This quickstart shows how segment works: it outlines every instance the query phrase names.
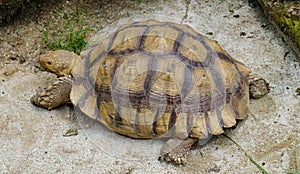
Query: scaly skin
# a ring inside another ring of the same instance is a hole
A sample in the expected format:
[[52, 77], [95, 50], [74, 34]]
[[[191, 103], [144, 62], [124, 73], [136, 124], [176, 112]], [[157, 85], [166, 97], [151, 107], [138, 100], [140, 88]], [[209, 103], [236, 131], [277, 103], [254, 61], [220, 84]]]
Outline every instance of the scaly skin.
[[72, 86], [72, 71], [80, 58], [79, 56], [72, 52], [64, 50], [58, 50], [56, 51], [49, 51], [45, 54], [44, 54], [39, 57], [39, 61], [42, 69], [45, 69], [51, 72], [56, 74], [59, 78], [54, 80], [47, 84], [44, 88], [40, 88], [35, 95], [31, 98], [31, 102], [36, 105], [43, 108], [50, 110], [67, 103], [71, 103], [70, 100], [70, 94]]
[[268, 93], [270, 89], [269, 87], [269, 83], [265, 80], [262, 78], [257, 76], [251, 75], [250, 76], [249, 74], [248, 79], [250, 94], [250, 98], [257, 99], [261, 98], [262, 97]]
[[49, 110], [51, 110], [61, 105], [68, 103], [70, 103], [70, 94], [72, 86], [72, 80], [71, 76], [63, 76], [56, 79], [47, 84], [44, 88], [40, 88], [34, 96], [32, 96], [31, 101], [34, 104], [40, 107], [45, 108]]
[[72, 52], [64, 50], [59, 50], [55, 51], [49, 51], [45, 54], [40, 55], [39, 60], [40, 64], [42, 69], [45, 69], [59, 76], [67, 75], [71, 75], [74, 68], [78, 62], [78, 61], [80, 58], [79, 56]]
[[171, 138], [165, 143], [161, 150], [160, 154], [160, 158], [168, 162], [171, 162], [177, 164], [185, 164], [186, 162], [187, 157], [190, 151], [192, 146], [199, 140], [195, 138], [188, 138], [184, 140], [176, 139]]

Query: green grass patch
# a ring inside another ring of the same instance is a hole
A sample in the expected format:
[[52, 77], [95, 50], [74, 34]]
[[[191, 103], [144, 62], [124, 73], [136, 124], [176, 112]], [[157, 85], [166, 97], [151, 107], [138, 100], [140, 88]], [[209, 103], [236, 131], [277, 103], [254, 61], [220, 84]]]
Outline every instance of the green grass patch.
[[49, 28], [48, 26], [44, 34], [44, 42], [49, 49], [52, 50], [57, 50], [61, 49], [71, 51], [76, 53], [79, 54], [85, 46], [86, 46], [87, 42], [85, 39], [86, 32], [89, 30], [84, 28], [76, 29], [71, 28], [68, 30], [64, 30], [60, 35], [56, 37], [52, 37], [52, 40], [49, 39]]
[[227, 10], [231, 13], [234, 13], [234, 5], [235, 4], [232, 3], [228, 4], [228, 6], [229, 10]]
[[142, 0], [132, 0], [132, 1], [140, 3], [144, 1]]
[[259, 164], [242, 148], [239, 144], [235, 142], [232, 138], [225, 134], [223, 134], [223, 135], [239, 147], [244, 153], [247, 158], [248, 156], [248, 158], [260, 171], [264, 174], [268, 174], [268, 172]]
[[[61, 49], [71, 51], [77, 53], [75, 54], [80, 54], [80, 53], [86, 45], [88, 43], [85, 39], [86, 34], [89, 30], [89, 26], [88, 28], [83, 22], [82, 17], [82, 12], [78, 7], [80, 2], [76, 0], [76, 7], [75, 11], [69, 14], [65, 13], [64, 10], [59, 7], [58, 7], [57, 11], [58, 9], [57, 15], [62, 17], [62, 26], [64, 27], [57, 27], [62, 29], [54, 32], [49, 29], [53, 28], [51, 24], [53, 23], [51, 23], [47, 26], [46, 30], [44, 33], [44, 37], [43, 39], [46, 46], [49, 50], [57, 50]], [[59, 33], [60, 34], [55, 34], [55, 33]]]
[[298, 171], [290, 170], [284, 170], [288, 173], [286, 174], [300, 174]]

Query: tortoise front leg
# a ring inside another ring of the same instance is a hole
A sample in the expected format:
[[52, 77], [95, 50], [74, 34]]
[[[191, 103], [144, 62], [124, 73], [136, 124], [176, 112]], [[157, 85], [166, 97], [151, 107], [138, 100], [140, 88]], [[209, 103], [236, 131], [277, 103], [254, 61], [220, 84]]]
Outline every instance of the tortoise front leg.
[[56, 79], [54, 80], [49, 83], [43, 88], [39, 89], [35, 95], [31, 97], [31, 103], [35, 104], [37, 106], [45, 108], [49, 110], [50, 110], [64, 104], [69, 103], [70, 103], [70, 94], [72, 86], [72, 80], [71, 76], [63, 76]]
[[162, 148], [160, 153], [160, 157], [168, 162], [172, 162], [176, 164], [185, 164], [186, 162], [186, 158], [189, 153], [191, 148], [193, 144], [199, 140], [195, 138], [188, 138], [184, 140], [177, 139], [173, 139], [171, 138], [166, 142]]

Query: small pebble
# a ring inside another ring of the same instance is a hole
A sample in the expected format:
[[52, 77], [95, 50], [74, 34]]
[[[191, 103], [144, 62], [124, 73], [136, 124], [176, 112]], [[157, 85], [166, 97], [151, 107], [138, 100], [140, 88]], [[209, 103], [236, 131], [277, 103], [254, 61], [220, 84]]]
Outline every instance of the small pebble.
[[297, 96], [298, 95], [300, 95], [300, 87], [296, 89]]
[[69, 129], [63, 136], [65, 137], [74, 136], [78, 135], [78, 129]]
[[240, 36], [246, 36], [246, 33], [244, 32], [240, 32]]

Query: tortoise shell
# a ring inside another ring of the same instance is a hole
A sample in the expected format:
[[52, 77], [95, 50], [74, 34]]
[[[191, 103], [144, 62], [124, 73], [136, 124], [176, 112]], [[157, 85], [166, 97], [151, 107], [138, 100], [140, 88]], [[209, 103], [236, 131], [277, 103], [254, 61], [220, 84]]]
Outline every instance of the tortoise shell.
[[136, 138], [174, 137], [182, 139], [189, 137], [204, 139], [214, 135], [223, 133], [223, 128], [231, 127], [236, 124], [236, 119], [242, 119], [247, 117], [249, 101], [249, 88], [247, 77], [250, 71], [245, 65], [229, 56], [220, 46], [217, 42], [209, 39], [193, 30], [190, 26], [168, 22], [161, 22], [154, 20], [150, 20], [142, 22], [136, 22], [129, 25], [124, 25], [111, 35], [93, 46], [82, 54], [82, 59], [77, 65], [73, 74], [75, 79], [71, 94], [71, 101], [86, 115], [103, 123], [110, 129], [121, 134]]

